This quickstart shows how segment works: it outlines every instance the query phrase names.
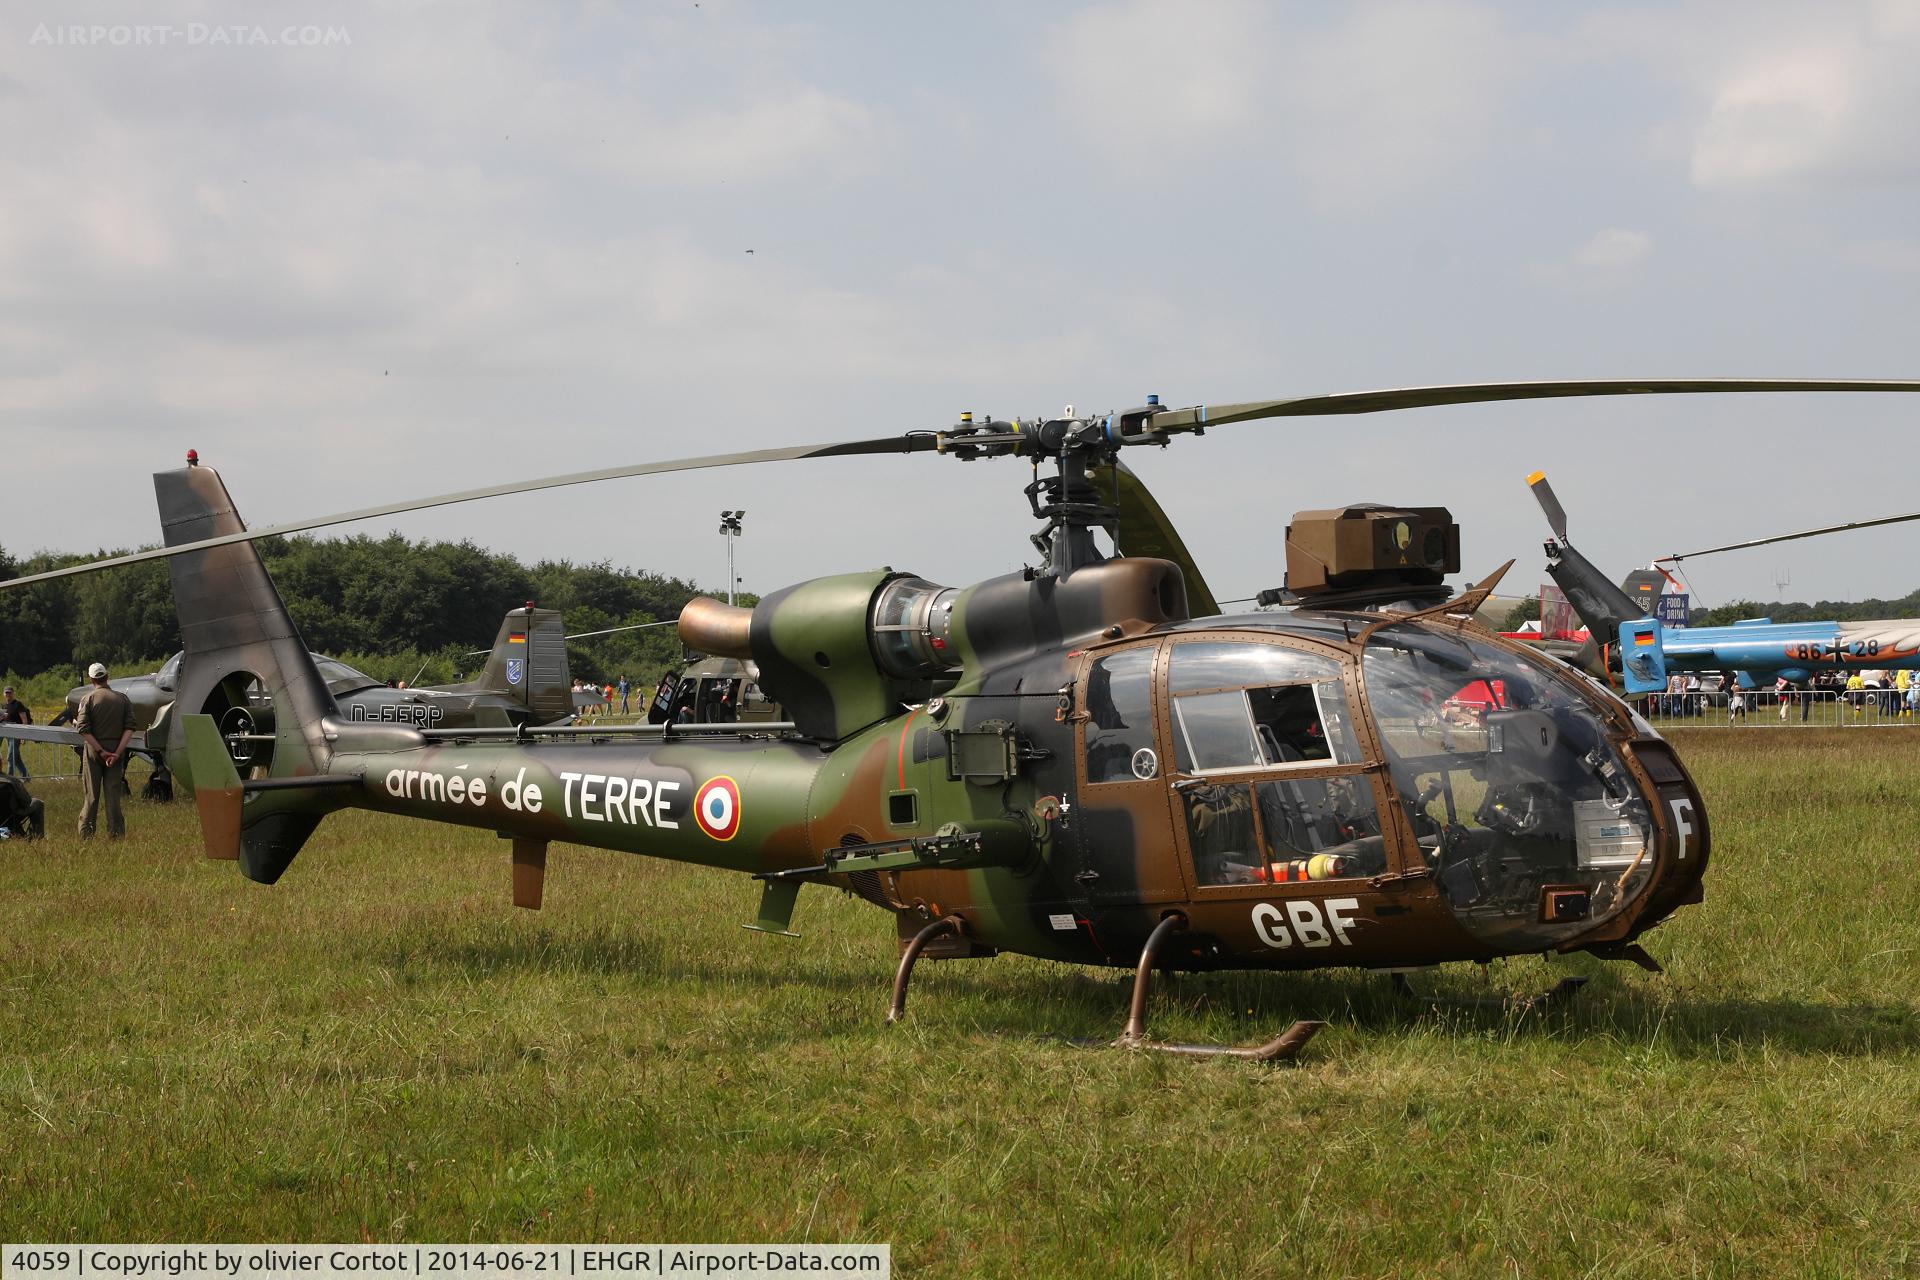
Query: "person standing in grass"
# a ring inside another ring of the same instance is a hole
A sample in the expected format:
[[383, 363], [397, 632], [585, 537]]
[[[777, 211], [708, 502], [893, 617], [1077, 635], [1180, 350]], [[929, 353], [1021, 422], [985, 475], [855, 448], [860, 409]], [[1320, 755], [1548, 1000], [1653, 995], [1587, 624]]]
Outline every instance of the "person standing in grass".
[[618, 678], [617, 688], [620, 704], [620, 713], [624, 715], [629, 714], [630, 686], [627, 676], [623, 671]]
[[[32, 723], [31, 711], [17, 698], [14, 687], [7, 687], [0, 694], [0, 724], [13, 724], [26, 725]], [[6, 774], [25, 780], [31, 780], [23, 760], [21, 742], [17, 739], [8, 739], [7, 752]]]
[[84, 841], [93, 835], [101, 802], [104, 797], [108, 838], [117, 840], [126, 834], [121, 802], [126, 763], [126, 748], [132, 734], [132, 707], [126, 695], [109, 687], [107, 668], [97, 661], [89, 667], [88, 675], [93, 687], [81, 698], [74, 724], [83, 739], [83, 802], [78, 822], [78, 834]]

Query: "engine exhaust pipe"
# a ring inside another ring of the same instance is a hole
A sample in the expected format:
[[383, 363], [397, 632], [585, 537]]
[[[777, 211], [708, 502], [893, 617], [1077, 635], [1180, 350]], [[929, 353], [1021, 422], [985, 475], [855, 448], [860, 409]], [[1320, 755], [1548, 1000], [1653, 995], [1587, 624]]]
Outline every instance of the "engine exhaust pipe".
[[748, 659], [752, 657], [750, 638], [752, 610], [725, 604], [707, 597], [696, 597], [687, 603], [679, 616], [677, 630], [683, 644], [689, 649], [712, 656]]

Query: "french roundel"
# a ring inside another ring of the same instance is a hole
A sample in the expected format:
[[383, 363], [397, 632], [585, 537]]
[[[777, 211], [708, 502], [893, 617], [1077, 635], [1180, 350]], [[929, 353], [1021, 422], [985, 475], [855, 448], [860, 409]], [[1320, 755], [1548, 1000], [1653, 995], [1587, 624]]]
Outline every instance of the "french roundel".
[[732, 839], [739, 829], [741, 804], [738, 786], [731, 777], [717, 776], [706, 782], [696, 794], [694, 806], [695, 819], [702, 831], [713, 839], [724, 841]]

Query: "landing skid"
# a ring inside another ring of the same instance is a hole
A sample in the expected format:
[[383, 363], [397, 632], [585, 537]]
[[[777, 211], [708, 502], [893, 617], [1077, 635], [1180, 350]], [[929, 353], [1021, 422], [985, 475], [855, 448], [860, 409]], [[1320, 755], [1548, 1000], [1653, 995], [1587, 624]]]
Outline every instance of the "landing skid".
[[1482, 997], [1449, 997], [1422, 995], [1414, 991], [1405, 973], [1391, 973], [1391, 982], [1396, 993], [1431, 1007], [1489, 1008], [1522, 1013], [1566, 1004], [1590, 980], [1583, 976], [1566, 977], [1546, 991], [1526, 996]]
[[[1187, 926], [1186, 916], [1176, 912], [1166, 915], [1148, 938], [1138, 962], [1126, 1028], [1111, 1047], [1148, 1050], [1191, 1057], [1232, 1057], [1261, 1062], [1290, 1061], [1327, 1024], [1322, 1021], [1297, 1021], [1272, 1040], [1257, 1046], [1173, 1043], [1148, 1040], [1144, 1025], [1152, 971], [1166, 937]], [[892, 1003], [886, 1021], [894, 1025], [904, 1016], [907, 994], [914, 966], [927, 945], [946, 932], [964, 932], [963, 922], [957, 917], [947, 916], [929, 923], [910, 941], [903, 952], [895, 978]]]
[[1259, 1046], [1237, 1046], [1160, 1042], [1146, 1039], [1145, 1017], [1153, 967], [1166, 938], [1187, 926], [1186, 916], [1177, 912], [1169, 912], [1149, 936], [1138, 962], [1126, 1028], [1113, 1047], [1151, 1050], [1178, 1055], [1204, 1057], [1233, 1057], [1262, 1062], [1284, 1061], [1294, 1058], [1317, 1033], [1327, 1025], [1324, 1021], [1310, 1020], [1297, 1021], [1275, 1038]]
[[895, 978], [892, 1001], [886, 1020], [889, 1025], [896, 1023], [904, 1016], [908, 988], [914, 966], [925, 947], [936, 938], [947, 932], [963, 932], [963, 922], [957, 916], [946, 916], [932, 922], [919, 931], [903, 951]]

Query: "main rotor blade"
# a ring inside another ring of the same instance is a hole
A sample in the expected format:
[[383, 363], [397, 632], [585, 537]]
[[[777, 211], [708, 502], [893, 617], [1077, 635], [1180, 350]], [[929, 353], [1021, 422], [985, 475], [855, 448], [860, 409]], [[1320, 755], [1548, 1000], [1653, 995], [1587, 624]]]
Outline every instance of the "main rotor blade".
[[1117, 548], [1122, 555], [1158, 557], [1179, 565], [1185, 579], [1190, 617], [1213, 617], [1222, 611], [1185, 544], [1165, 512], [1142, 480], [1122, 462], [1110, 467], [1102, 463], [1088, 468], [1089, 481], [1103, 500], [1117, 492]]
[[1196, 430], [1204, 427], [1269, 418], [1371, 413], [1420, 407], [1540, 399], [1653, 394], [1761, 392], [1920, 392], [1920, 380], [1684, 379], [1513, 382], [1422, 386], [1185, 408], [1157, 414], [1150, 421], [1155, 432]]
[[293, 534], [346, 523], [513, 494], [628, 477], [802, 459], [933, 451], [936, 438], [928, 432], [865, 440], [754, 450], [584, 471], [409, 500], [332, 515], [261, 527], [189, 543], [143, 551], [2, 581], [0, 590], [271, 536]]
[[1567, 542], [1567, 522], [1566, 515], [1543, 472], [1536, 471], [1527, 477], [1527, 482], [1543, 510], [1553, 532], [1562, 543]]
[[1699, 550], [1659, 557], [1660, 562], [1677, 562], [1684, 559], [1740, 549], [1852, 530], [1876, 527], [1920, 519], [1920, 512], [1859, 521], [1751, 540]]

